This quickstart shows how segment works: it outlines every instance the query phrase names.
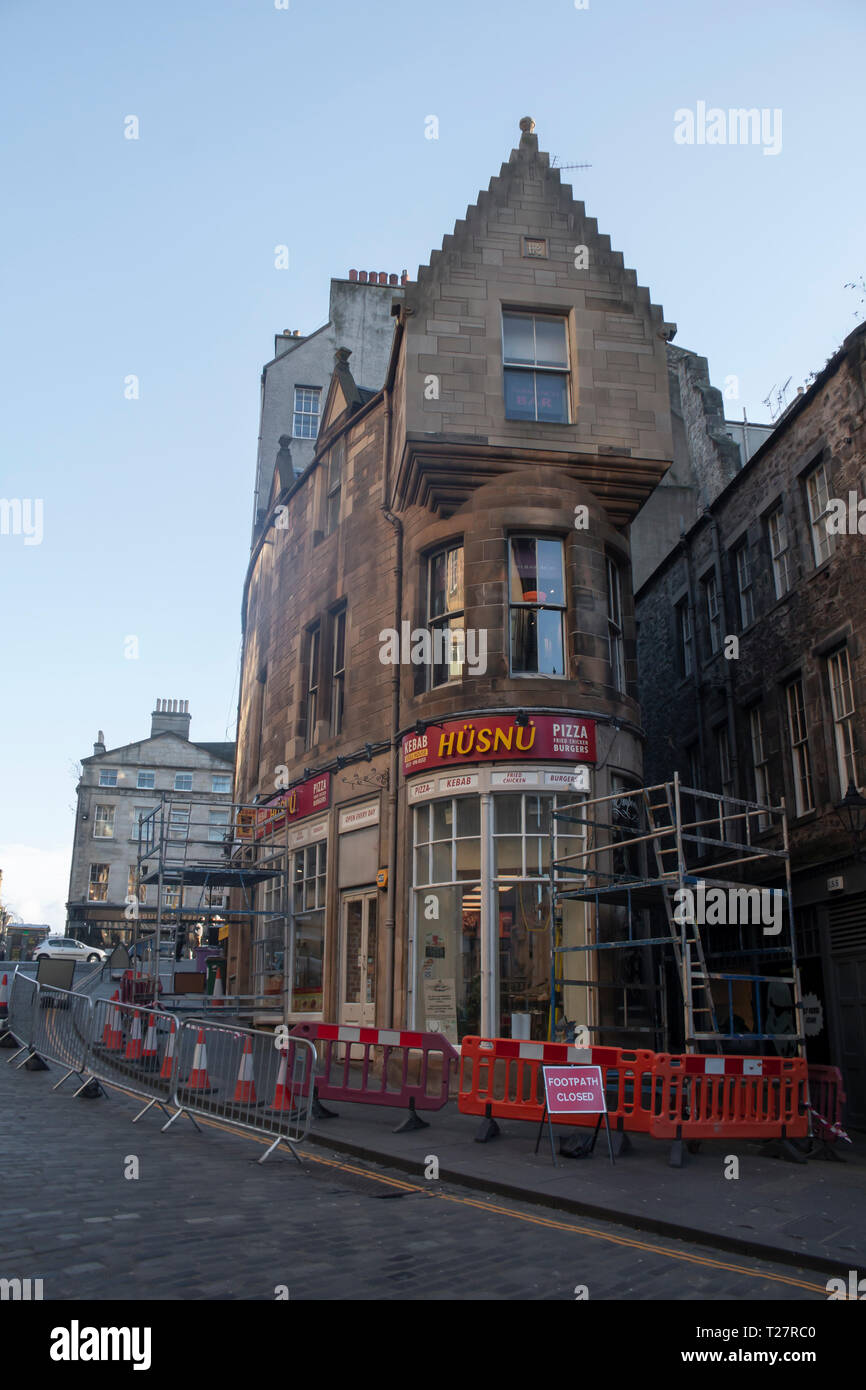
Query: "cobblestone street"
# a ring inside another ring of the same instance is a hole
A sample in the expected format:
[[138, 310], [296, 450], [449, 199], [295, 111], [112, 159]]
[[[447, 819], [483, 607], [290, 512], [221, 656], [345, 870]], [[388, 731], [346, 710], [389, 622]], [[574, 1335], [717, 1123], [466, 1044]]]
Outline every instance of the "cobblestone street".
[[[71, 1082], [63, 1093], [51, 1093], [58, 1071], [32, 1073], [0, 1065], [0, 1098], [5, 1130], [0, 1277], [43, 1278], [45, 1299], [70, 1300], [134, 1299], [273, 1300], [277, 1286], [286, 1285], [291, 1299], [376, 1300], [433, 1299], [572, 1300], [583, 1284], [590, 1299], [825, 1300], [826, 1273], [774, 1265], [539, 1208], [417, 1178], [306, 1144], [302, 1168], [285, 1152], [259, 1166], [260, 1144], [208, 1124], [199, 1135], [182, 1119], [163, 1136], [154, 1111], [133, 1128], [137, 1102], [114, 1090], [98, 1101], [73, 1100]], [[139, 1178], [123, 1177], [133, 1155], [138, 1160]]]

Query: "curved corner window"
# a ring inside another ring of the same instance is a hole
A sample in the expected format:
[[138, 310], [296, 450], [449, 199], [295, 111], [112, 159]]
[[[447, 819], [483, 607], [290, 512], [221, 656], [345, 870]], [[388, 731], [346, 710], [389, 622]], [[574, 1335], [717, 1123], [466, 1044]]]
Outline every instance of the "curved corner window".
[[560, 539], [528, 536], [512, 536], [509, 541], [510, 670], [512, 674], [565, 675], [565, 655], [564, 632], [565, 598], [563, 543]]

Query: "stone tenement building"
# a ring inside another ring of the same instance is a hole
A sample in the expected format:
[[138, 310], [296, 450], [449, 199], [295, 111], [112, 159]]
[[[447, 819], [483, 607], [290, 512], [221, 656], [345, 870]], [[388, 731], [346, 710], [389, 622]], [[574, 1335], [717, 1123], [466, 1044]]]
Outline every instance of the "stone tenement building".
[[[786, 799], [791, 829], [795, 921], [803, 991], [810, 1006], [805, 1018], [809, 1060], [843, 1067], [852, 1123], [866, 1124], [866, 868], [834, 811], [850, 786], [862, 785], [866, 774], [866, 561], [866, 454], [864, 450], [866, 325], [851, 333], [808, 390], [795, 401], [745, 467], [723, 488], [636, 594], [640, 700], [647, 736], [646, 777], [655, 783], [678, 772], [687, 783], [767, 804]], [[835, 530], [844, 503], [845, 530]]]
[[[94, 945], [108, 944], [117, 936], [126, 941], [132, 937], [135, 924], [125, 916], [125, 908], [138, 889], [140, 927], [154, 926], [157, 910], [157, 886], [136, 884], [140, 823], [167, 798], [165, 836], [178, 863], [186, 857], [188, 839], [203, 838], [208, 844], [195, 844], [196, 859], [209, 856], [224, 864], [224, 847], [230, 828], [235, 744], [189, 741], [191, 716], [186, 701], [158, 700], [151, 717], [150, 737], [107, 750], [101, 730], [91, 756], [82, 759], [82, 773], [77, 789], [77, 805], [67, 915], [67, 932]], [[198, 918], [197, 907], [202, 906], [200, 889], [180, 889], [167, 884], [163, 888], [163, 920], [167, 927]], [[222, 900], [208, 899], [209, 906], [222, 906]]]
[[384, 381], [393, 335], [391, 304], [401, 293], [396, 274], [350, 270], [348, 280], [331, 279], [327, 322], [307, 336], [288, 329], [275, 336], [274, 357], [262, 368], [260, 418], [254, 509], [254, 540], [265, 514], [274, 470], [274, 458], [283, 438], [290, 447], [294, 473], [301, 473], [313, 460], [324, 398], [332, 374], [335, 348], [342, 345], [354, 352], [354, 365], [360, 380]]
[[[281, 903], [279, 878], [258, 889], [257, 919], [231, 930], [228, 989], [284, 988], [288, 1015], [384, 1026], [436, 1026], [454, 1038], [476, 1031], [510, 1034], [515, 1013], [534, 1038], [548, 1036], [550, 966], [548, 831], [552, 806], [573, 801], [576, 764], [596, 796], [631, 787], [642, 778], [628, 525], [672, 462], [667, 345], [674, 331], [542, 152], [527, 118], [517, 150], [394, 304], [393, 350], [382, 381], [352, 373], [349, 351], [339, 349], [313, 459], [298, 478], [283, 447], [263, 502], [244, 591], [237, 800], [260, 803], [254, 835], [285, 847], [290, 901]], [[580, 984], [566, 988], [565, 1013], [595, 1026], [594, 1002]], [[586, 944], [583, 905], [568, 903], [563, 926], [565, 943]], [[559, 835], [558, 854], [579, 841]]]

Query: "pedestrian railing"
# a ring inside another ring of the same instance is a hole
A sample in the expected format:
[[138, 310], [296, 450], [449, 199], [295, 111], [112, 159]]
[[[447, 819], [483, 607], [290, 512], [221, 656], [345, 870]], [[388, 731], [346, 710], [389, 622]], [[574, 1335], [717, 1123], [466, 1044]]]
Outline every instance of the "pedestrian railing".
[[36, 1012], [38, 1005], [39, 986], [34, 978], [16, 969], [10, 989], [8, 1005], [8, 1031], [18, 1044], [18, 1048], [7, 1061], [10, 1065], [25, 1052], [31, 1055], [36, 1019]]
[[220, 1116], [236, 1127], [272, 1138], [261, 1163], [282, 1143], [301, 1161], [296, 1147], [309, 1133], [314, 1097], [315, 1048], [306, 1038], [289, 1038], [213, 1020], [182, 1020], [170, 1012], [120, 1002], [119, 998], [92, 1000], [89, 996], [40, 984], [35, 980], [16, 971], [9, 994], [6, 1032], [17, 1045], [9, 1063], [26, 1054], [19, 1068], [32, 1058], [45, 1058], [67, 1069], [55, 1089], [74, 1074], [81, 1083], [76, 1096], [94, 1081], [114, 1085], [147, 1101], [134, 1118], [135, 1123], [155, 1105], [167, 1116], [164, 1131], [183, 1113], [197, 1127], [195, 1117]]
[[172, 1099], [176, 1111], [162, 1128], [168, 1129], [181, 1114], [193, 1117], [219, 1116], [239, 1127], [274, 1138], [259, 1163], [284, 1142], [298, 1158], [296, 1145], [306, 1137], [311, 1126], [314, 1088], [311, 1082], [315, 1064], [315, 1048], [307, 1039], [292, 1037], [285, 1041], [281, 1036], [208, 1019], [183, 1021], [178, 1037]]

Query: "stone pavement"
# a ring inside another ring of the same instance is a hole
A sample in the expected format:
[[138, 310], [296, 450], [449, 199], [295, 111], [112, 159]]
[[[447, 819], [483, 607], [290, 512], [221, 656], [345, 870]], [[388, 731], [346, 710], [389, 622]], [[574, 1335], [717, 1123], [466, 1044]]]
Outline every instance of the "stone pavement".
[[[537, 1156], [534, 1152], [538, 1126], [499, 1120], [500, 1136], [485, 1145], [474, 1142], [480, 1120], [458, 1112], [454, 1101], [440, 1112], [426, 1112], [429, 1129], [398, 1134], [392, 1132], [408, 1113], [388, 1107], [326, 1102], [339, 1118], [314, 1122], [311, 1138], [341, 1151], [388, 1163], [414, 1174], [422, 1173], [427, 1154], [437, 1156], [441, 1178], [485, 1191], [623, 1223], [637, 1229], [708, 1242], [718, 1248], [760, 1254], [769, 1259], [806, 1259], [828, 1269], [857, 1267], [866, 1274], [866, 1164], [864, 1136], [838, 1145], [844, 1164], [812, 1158], [804, 1165], [764, 1156], [759, 1143], [708, 1141], [678, 1169], [669, 1167], [669, 1146], [640, 1135], [632, 1137], [632, 1151], [610, 1166], [603, 1129], [591, 1159], [575, 1160], [557, 1155], [558, 1168], [554, 1168], [546, 1128]], [[739, 1179], [725, 1179], [725, 1156], [739, 1156]], [[554, 1136], [570, 1139], [575, 1132], [571, 1127], [554, 1126]]]
[[[133, 1127], [139, 1102], [112, 1088], [109, 1099], [73, 1099], [71, 1082], [54, 1094], [59, 1071], [29, 1072], [9, 1068], [0, 1052], [0, 1279], [43, 1279], [45, 1299], [274, 1300], [276, 1286], [286, 1285], [291, 1299], [392, 1300], [573, 1300], [580, 1285], [592, 1300], [826, 1300], [826, 1274], [809, 1267], [734, 1258], [680, 1240], [642, 1237], [609, 1222], [572, 1218], [522, 1202], [482, 1196], [446, 1182], [426, 1182], [418, 1166], [426, 1154], [445, 1149], [448, 1119], [417, 1135], [389, 1136], [416, 1164], [415, 1178], [401, 1177], [393, 1165], [348, 1162], [327, 1145], [305, 1143], [303, 1167], [289, 1155], [276, 1154], [259, 1167], [263, 1144], [204, 1122], [199, 1134], [182, 1118], [164, 1135], [154, 1111]], [[509, 1152], [525, 1148], [522, 1134], [490, 1149], [469, 1149], [490, 1170], [516, 1162]], [[340, 1118], [329, 1125], [389, 1133], [397, 1117]], [[596, 1159], [568, 1170], [571, 1189], [602, 1167]]]

